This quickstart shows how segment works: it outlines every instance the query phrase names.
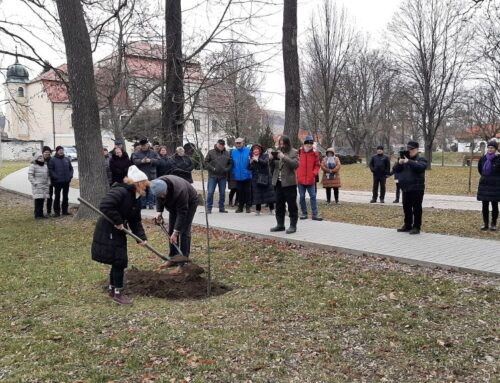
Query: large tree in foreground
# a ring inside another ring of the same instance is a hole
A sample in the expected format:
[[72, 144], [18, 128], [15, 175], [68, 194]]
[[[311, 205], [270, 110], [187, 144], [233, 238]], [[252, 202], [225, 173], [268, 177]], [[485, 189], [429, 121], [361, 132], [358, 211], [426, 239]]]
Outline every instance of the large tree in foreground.
[[299, 64], [297, 42], [297, 0], [284, 0], [282, 39], [283, 59], [285, 83], [285, 119], [284, 134], [289, 136], [292, 142], [292, 146], [297, 147], [300, 145], [298, 137], [300, 122], [300, 79]]
[[[102, 156], [102, 142], [93, 66], [91, 44], [89, 34], [85, 20], [81, 2], [77, 0], [56, 0], [65, 46], [67, 59], [69, 83], [69, 91], [72, 107], [72, 124], [75, 134], [75, 140], [78, 151], [80, 186], [80, 195], [97, 206], [107, 189], [107, 180], [103, 161], [99, 161]], [[80, 209], [78, 215], [80, 217], [91, 212], [87, 209]]]
[[408, 95], [421, 116], [421, 129], [425, 144], [425, 154], [430, 169], [432, 160], [432, 147], [437, 131], [451, 110], [459, 95], [459, 91], [465, 78], [467, 66], [466, 56], [469, 48], [468, 26], [462, 14], [462, 1], [434, 0], [405, 0], [402, 4], [389, 27], [393, 35], [401, 73], [409, 80], [411, 91]]

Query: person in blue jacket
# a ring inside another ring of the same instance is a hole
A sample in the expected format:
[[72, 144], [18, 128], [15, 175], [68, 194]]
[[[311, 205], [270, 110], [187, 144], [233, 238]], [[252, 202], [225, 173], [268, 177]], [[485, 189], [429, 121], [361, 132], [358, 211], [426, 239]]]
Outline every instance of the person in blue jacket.
[[252, 196], [251, 192], [252, 172], [248, 169], [250, 158], [250, 149], [245, 146], [245, 142], [243, 138], [240, 137], [235, 140], [235, 148], [231, 152], [231, 158], [233, 163], [232, 174], [237, 185], [238, 197], [238, 207], [235, 213], [242, 213], [245, 205], [246, 205], [246, 212], [251, 213]]
[[413, 141], [409, 141], [407, 145], [407, 151], [400, 152], [400, 159], [392, 169], [397, 177], [402, 190], [404, 217], [404, 225], [396, 231], [400, 232], [408, 232], [411, 234], [419, 234], [421, 229], [422, 221], [422, 205], [425, 187], [425, 171], [427, 167], [427, 160], [423, 157], [419, 156], [418, 150], [419, 146], [418, 142]]

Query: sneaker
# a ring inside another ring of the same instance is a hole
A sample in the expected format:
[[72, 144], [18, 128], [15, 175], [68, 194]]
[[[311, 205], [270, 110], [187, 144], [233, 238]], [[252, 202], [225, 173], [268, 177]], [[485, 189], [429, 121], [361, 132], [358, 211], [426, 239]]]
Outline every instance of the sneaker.
[[491, 231], [496, 231], [497, 229], [496, 225], [491, 225], [489, 229]]
[[132, 299], [122, 293], [118, 293], [115, 291], [113, 298], [112, 297], [113, 301], [121, 305], [131, 305], [132, 303]]
[[246, 213], [251, 213], [252, 212], [251, 207], [246, 207]]
[[395, 203], [399, 203], [399, 199], [396, 199], [392, 202]]
[[260, 216], [261, 215], [261, 211], [256, 211], [255, 214], [256, 216]]
[[323, 221], [323, 218], [316, 216], [312, 216], [312, 220], [319, 221]]
[[376, 199], [372, 199], [371, 198], [370, 203], [376, 203]]
[[308, 218], [307, 214], [304, 214], [299, 217], [301, 219], [299, 220], [304, 220]]
[[243, 212], [243, 208], [239, 208], [234, 212], [237, 213], [242, 213]]
[[408, 228], [404, 226], [402, 227], [397, 229], [397, 232], [410, 232], [411, 228]]
[[290, 226], [286, 231], [287, 234], [291, 234], [296, 232], [296, 227], [294, 226]]
[[480, 228], [481, 231], [486, 231], [488, 230], [488, 226], [487, 224], [483, 224]]
[[219, 213], [228, 213], [228, 211], [223, 208], [221, 209], [219, 209]]
[[410, 235], [420, 234], [420, 229], [414, 228], [412, 228], [409, 232]]
[[277, 232], [284, 231], [287, 229], [283, 226], [276, 226], [270, 229], [271, 232]]

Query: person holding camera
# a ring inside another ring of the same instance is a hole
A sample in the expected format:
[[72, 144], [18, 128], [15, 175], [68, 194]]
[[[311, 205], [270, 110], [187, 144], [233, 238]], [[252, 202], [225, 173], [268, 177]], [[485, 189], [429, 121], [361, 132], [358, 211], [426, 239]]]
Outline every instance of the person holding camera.
[[404, 225], [396, 231], [400, 232], [408, 232], [411, 234], [419, 234], [421, 229], [422, 221], [422, 205], [425, 187], [425, 171], [427, 167], [427, 160], [419, 155], [418, 150], [419, 146], [418, 142], [412, 141], [407, 142], [407, 151], [400, 151], [400, 158], [393, 168], [393, 171], [397, 177], [402, 191], [404, 218]]
[[291, 141], [288, 136], [282, 135], [279, 140], [279, 145], [280, 151], [269, 151], [269, 157], [272, 176], [272, 183], [275, 188], [276, 194], [276, 217], [277, 225], [269, 230], [272, 232], [285, 231], [285, 217], [286, 207], [288, 206], [290, 221], [290, 225], [286, 232], [288, 234], [296, 233], [296, 227], [298, 219], [297, 192], [297, 169], [299, 166], [299, 160], [298, 151], [291, 146]]
[[377, 154], [372, 157], [369, 164], [373, 177], [372, 200], [371, 198], [370, 203], [374, 203], [377, 201], [379, 185], [380, 185], [380, 203], [384, 203], [385, 196], [386, 190], [386, 179], [390, 172], [390, 161], [388, 156], [384, 154], [384, 148], [381, 144], [377, 148]]

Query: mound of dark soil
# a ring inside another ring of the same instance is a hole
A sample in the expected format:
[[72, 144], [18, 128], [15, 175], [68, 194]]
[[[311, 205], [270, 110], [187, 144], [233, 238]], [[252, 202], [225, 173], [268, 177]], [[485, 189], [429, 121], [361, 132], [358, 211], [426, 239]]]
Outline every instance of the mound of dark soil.
[[[169, 299], [201, 299], [207, 297], [207, 285], [208, 281], [200, 275], [204, 270], [198, 265], [192, 263], [184, 265], [182, 275], [170, 275], [167, 270], [156, 271], [146, 270], [140, 270], [132, 268], [126, 271], [126, 292], [132, 296], [145, 296]], [[228, 286], [212, 281], [211, 286], [211, 295], [214, 296], [222, 295], [231, 290]]]

